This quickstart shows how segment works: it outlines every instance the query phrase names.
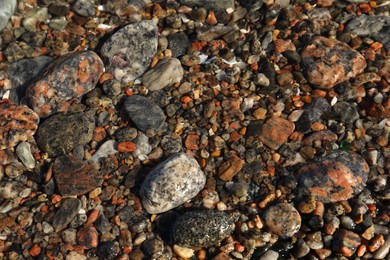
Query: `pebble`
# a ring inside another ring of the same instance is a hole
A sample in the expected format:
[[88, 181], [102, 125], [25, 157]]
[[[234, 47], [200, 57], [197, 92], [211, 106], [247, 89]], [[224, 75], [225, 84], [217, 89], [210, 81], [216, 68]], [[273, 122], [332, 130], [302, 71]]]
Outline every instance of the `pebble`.
[[235, 175], [243, 168], [244, 164], [244, 160], [243, 160], [236, 156], [233, 156], [231, 159], [225, 162], [220, 166], [218, 170], [219, 176], [220, 179], [224, 181], [228, 181], [232, 180]]
[[385, 259], [385, 257], [389, 254], [390, 248], [390, 237], [388, 234], [387, 238], [384, 243], [375, 253], [373, 257], [375, 259]]
[[18, 157], [22, 162], [26, 168], [31, 169], [35, 168], [35, 160], [31, 152], [31, 145], [27, 142], [21, 142], [16, 148], [16, 152], [18, 156]]
[[179, 60], [175, 58], [167, 58], [162, 60], [153, 68], [145, 73], [142, 77], [142, 81], [146, 88], [151, 91], [157, 91], [163, 89], [168, 86], [174, 83], [182, 81], [183, 75], [183, 69]]
[[15, 62], [10, 65], [7, 69], [7, 73], [12, 82], [12, 86], [10, 94], [10, 100], [18, 104], [22, 99], [25, 95], [26, 90], [30, 82], [43, 71], [48, 64], [54, 59], [47, 56], [39, 56], [39, 57], [28, 59], [23, 59]]
[[187, 53], [186, 52], [189, 47], [190, 47], [191, 43], [187, 35], [183, 32], [179, 32], [177, 33], [171, 34], [167, 36], [168, 44], [168, 49], [171, 50], [172, 56], [173, 57], [177, 58], [182, 56]]
[[270, 232], [282, 237], [291, 237], [295, 235], [299, 230], [301, 226], [301, 217], [298, 211], [294, 207], [287, 203], [280, 203], [269, 207], [264, 214], [263, 218], [266, 226], [269, 228]]
[[91, 160], [98, 163], [101, 158], [104, 158], [109, 157], [109, 156], [118, 152], [115, 148], [115, 140], [109, 140], [105, 142], [104, 142], [93, 155], [91, 158]]
[[53, 165], [53, 172], [59, 192], [64, 196], [82, 195], [88, 192], [101, 185], [103, 181], [103, 173], [98, 170], [96, 166], [89, 162], [85, 163], [73, 157], [65, 155], [60, 155], [55, 161]]
[[74, 11], [79, 15], [86, 17], [94, 16], [96, 12], [95, 10], [95, 6], [88, 0], [77, 0], [72, 6]]
[[3, 3], [2, 4], [0, 8], [0, 31], [2, 31], [6, 26], [8, 22], [8, 21], [13, 14], [16, 8], [17, 4], [17, 0], [5, 0], [1, 2]]
[[187, 259], [191, 259], [194, 255], [194, 250], [190, 248], [181, 246], [175, 244], [173, 247], [173, 249], [174, 253], [178, 255], [180, 257]]
[[363, 56], [358, 52], [354, 50], [346, 44], [333, 39], [329, 39], [321, 36], [316, 36], [312, 41], [301, 53], [304, 71], [306, 72], [308, 81], [316, 87], [324, 89], [330, 89], [336, 85], [353, 77], [363, 72], [366, 66], [366, 62]]
[[0, 136], [2, 137], [0, 140], [0, 150], [16, 146], [20, 142], [26, 141], [34, 135], [38, 127], [39, 120], [39, 116], [31, 109], [24, 105], [17, 105], [6, 99], [0, 101]]
[[157, 51], [158, 41], [157, 31], [158, 29], [156, 25], [150, 20], [143, 20], [145, 21], [130, 24], [120, 29], [107, 40], [103, 45], [101, 51], [102, 55], [108, 62], [109, 66], [106, 68], [108, 73], [112, 73], [117, 80], [127, 83], [141, 76], [147, 69]]
[[319, 232], [316, 232], [309, 234], [306, 235], [305, 240], [308, 247], [314, 250], [322, 249], [324, 245], [322, 240], [322, 236], [321, 231], [317, 231]]
[[274, 150], [278, 150], [287, 140], [289, 136], [294, 130], [295, 127], [293, 123], [287, 120], [280, 117], [276, 117], [274, 116], [267, 120], [265, 124], [263, 125], [260, 136], [260, 139], [265, 145]]
[[76, 198], [70, 198], [62, 201], [60, 207], [54, 216], [53, 221], [53, 226], [56, 232], [57, 232], [66, 227], [76, 216], [81, 208], [82, 204], [80, 200]]
[[143, 155], [147, 155], [152, 151], [152, 147], [149, 143], [149, 139], [146, 135], [141, 132], [137, 135], [139, 136], [135, 139], [137, 149], [133, 152], [133, 156], [136, 157]]
[[210, 246], [219, 243], [233, 232], [234, 226], [231, 218], [225, 212], [212, 210], [204, 210], [200, 211], [193, 211], [187, 212], [180, 216], [175, 223], [172, 230], [172, 235], [174, 243], [181, 246], [193, 247], [204, 246]]
[[93, 116], [87, 113], [79, 112], [81, 113], [58, 114], [50, 117], [39, 126], [36, 136], [36, 140], [38, 145], [41, 149], [49, 154], [49, 156], [54, 157], [71, 151], [79, 145], [83, 145], [89, 142], [92, 138], [95, 127], [95, 122]]
[[97, 247], [99, 242], [98, 233], [95, 227], [91, 226], [86, 226], [78, 231], [76, 235], [77, 243], [84, 247], [85, 249], [89, 249]]
[[177, 1], [182, 5], [185, 5], [191, 7], [203, 7], [203, 8], [212, 10], [217, 11], [225, 11], [229, 8], [233, 8], [234, 10], [234, 0], [221, 0], [217, 2], [205, 0], [181, 0]]
[[188, 155], [183, 153], [179, 153], [170, 157], [155, 167], [146, 177], [141, 186], [140, 193], [143, 205], [147, 212], [151, 214], [156, 214], [164, 212], [174, 208], [182, 204], [197, 195], [204, 186], [206, 182], [206, 178], [196, 160]]
[[65, 112], [70, 110], [70, 103], [72, 99], [76, 99], [95, 88], [99, 78], [103, 74], [104, 68], [103, 62], [95, 52], [89, 51], [77, 52], [63, 56], [51, 62], [41, 74], [28, 87], [26, 91], [26, 103], [41, 117], [46, 117], [58, 112]]
[[319, 201], [326, 202], [336, 202], [352, 198], [357, 194], [361, 192], [365, 186], [368, 176], [369, 168], [366, 162], [360, 155], [353, 153], [349, 153], [337, 150], [326, 156], [317, 158], [309, 162], [300, 169], [299, 173], [301, 177], [297, 192], [298, 198], [302, 198], [311, 194], [314, 194]]
[[339, 229], [334, 236], [334, 238], [332, 241], [332, 249], [336, 252], [340, 253], [347, 257], [351, 257], [355, 252], [358, 246], [360, 245], [361, 241], [360, 236], [355, 233], [354, 232], [343, 229]]
[[267, 87], [270, 85], [270, 81], [263, 73], [259, 73], [256, 77], [254, 81], [255, 84], [260, 86]]
[[150, 129], [157, 131], [162, 128], [165, 121], [166, 117], [162, 109], [156, 104], [151, 100], [143, 96], [139, 95], [132, 95], [134, 96], [127, 97], [124, 104], [125, 110], [129, 117], [133, 122], [140, 130], [145, 132]]

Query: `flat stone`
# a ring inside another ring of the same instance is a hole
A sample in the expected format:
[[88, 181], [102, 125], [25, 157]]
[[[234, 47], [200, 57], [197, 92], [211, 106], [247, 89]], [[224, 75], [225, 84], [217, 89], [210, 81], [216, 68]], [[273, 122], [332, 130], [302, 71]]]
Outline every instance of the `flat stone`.
[[103, 173], [98, 170], [94, 164], [87, 162], [83, 162], [75, 158], [66, 155], [58, 156], [53, 165], [53, 172], [59, 192], [64, 196], [82, 195], [90, 191], [99, 186], [103, 183]]
[[365, 14], [361, 14], [349, 22], [346, 27], [346, 31], [350, 32], [358, 36], [366, 36], [371, 37], [380, 42], [384, 45], [388, 51], [390, 48], [390, 38], [388, 37], [390, 30], [390, 16], [378, 16], [380, 15], [370, 16]]
[[28, 59], [23, 59], [15, 62], [11, 64], [9, 68], [7, 69], [7, 73], [12, 83], [12, 87], [10, 93], [10, 98], [14, 103], [19, 103], [25, 95], [26, 90], [31, 81], [42, 72], [45, 68], [53, 59], [53, 58], [46, 56], [39, 56], [39, 57]]
[[331, 89], [336, 85], [353, 77], [363, 72], [366, 66], [365, 58], [358, 52], [354, 50], [348, 45], [337, 40], [333, 39], [329, 39], [321, 36], [317, 36], [312, 41], [301, 53], [303, 68], [307, 76], [307, 80], [316, 87], [324, 89]]
[[59, 209], [56, 213], [53, 220], [53, 226], [56, 232], [62, 229], [68, 225], [76, 216], [82, 205], [80, 200], [76, 198], [70, 198], [62, 201]]
[[166, 117], [163, 111], [159, 106], [149, 99], [143, 96], [137, 95], [132, 95], [134, 96], [127, 97], [124, 104], [127, 114], [133, 122], [140, 130], [145, 132], [149, 129], [154, 129], [152, 130], [158, 131], [163, 125], [165, 121]]
[[348, 153], [340, 150], [336, 150], [325, 156], [310, 161], [300, 169], [298, 173], [301, 177], [297, 191], [298, 199], [314, 195], [318, 201], [325, 202], [337, 202], [350, 199], [362, 191], [365, 186], [368, 177], [369, 169], [368, 165], [364, 159], [359, 155], [355, 153]]
[[293, 123], [283, 118], [274, 116], [266, 121], [262, 128], [260, 136], [260, 140], [267, 146], [272, 149], [276, 150], [280, 148], [287, 140], [289, 136], [294, 130], [295, 127]]
[[157, 214], [167, 211], [176, 207], [196, 196], [204, 186], [206, 182], [206, 178], [199, 165], [195, 159], [184, 153], [179, 153], [170, 157], [155, 167], [146, 177], [141, 187], [140, 192], [142, 203], [147, 212], [151, 214]]
[[24, 105], [17, 105], [6, 99], [0, 100], [0, 150], [16, 146], [19, 142], [26, 141], [34, 135], [38, 127], [39, 120], [39, 116], [31, 109]]
[[154, 56], [157, 52], [158, 41], [157, 30], [157, 26], [150, 20], [144, 20], [144, 21], [128, 25], [120, 29], [105, 42], [101, 50], [102, 55], [108, 62], [109, 66], [107, 67], [107, 71], [114, 74], [115, 78], [125, 83], [127, 83], [141, 76], [148, 68]]
[[294, 207], [287, 203], [279, 203], [268, 208], [264, 215], [265, 225], [269, 228], [270, 232], [282, 237], [290, 237], [294, 236], [294, 234], [298, 232], [301, 226], [301, 217], [298, 211]]
[[230, 160], [225, 162], [220, 166], [218, 170], [219, 176], [220, 179], [224, 181], [228, 181], [232, 180], [235, 175], [239, 172], [240, 172], [244, 165], [244, 160], [243, 160], [236, 156], [233, 156]]
[[95, 127], [95, 122], [93, 116], [85, 113], [72, 113], [68, 114], [58, 114], [51, 117], [41, 124], [37, 132], [36, 139], [38, 145], [41, 149], [49, 154], [49, 156], [54, 157], [69, 152], [79, 145], [83, 145], [89, 142], [92, 138]]
[[200, 211], [187, 212], [178, 218], [173, 227], [172, 236], [175, 244], [182, 246], [196, 247], [201, 246], [211, 246], [220, 242], [231, 234], [234, 229], [234, 223], [230, 217], [224, 211], [208, 210], [204, 210]]
[[0, 8], [0, 31], [2, 31], [6, 26], [8, 22], [8, 21], [14, 12], [16, 8], [17, 2], [17, 0], [2, 0]]
[[26, 103], [41, 117], [45, 117], [58, 112], [70, 111], [71, 100], [76, 99], [95, 88], [99, 78], [103, 74], [104, 68], [103, 62], [97, 54], [91, 51], [83, 51], [69, 54], [61, 57], [50, 63], [48, 67], [36, 79], [26, 90]]
[[142, 80], [145, 87], [151, 91], [157, 91], [162, 89], [174, 83], [182, 81], [184, 71], [179, 60], [175, 58], [167, 58], [162, 60], [152, 69], [148, 71], [142, 76]]

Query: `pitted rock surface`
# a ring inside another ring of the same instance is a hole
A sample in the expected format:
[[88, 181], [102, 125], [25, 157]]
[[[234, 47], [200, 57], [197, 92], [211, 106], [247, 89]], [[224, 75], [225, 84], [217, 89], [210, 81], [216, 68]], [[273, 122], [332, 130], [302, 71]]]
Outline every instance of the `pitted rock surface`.
[[50, 157], [52, 157], [64, 154], [72, 150], [78, 145], [83, 145], [89, 142], [92, 138], [95, 127], [95, 122], [93, 116], [86, 113], [71, 113], [69, 114], [58, 114], [51, 117], [41, 124], [37, 132], [36, 139], [38, 146], [44, 151], [48, 153]]
[[103, 62], [97, 54], [91, 51], [84, 51], [82, 52], [77, 52], [63, 56], [52, 62], [48, 66], [27, 89], [26, 94], [26, 103], [41, 117], [45, 117], [58, 112], [70, 111], [70, 105], [72, 100], [80, 97], [95, 88], [98, 81], [104, 70]]
[[160, 90], [171, 84], [182, 81], [184, 71], [179, 60], [175, 58], [168, 58], [162, 60], [152, 69], [148, 71], [142, 76], [143, 84], [151, 91], [155, 91]]
[[53, 165], [53, 172], [59, 192], [64, 196], [82, 195], [101, 185], [103, 181], [103, 175], [92, 162], [83, 162], [75, 158], [66, 155], [58, 156]]
[[110, 39], [105, 42], [101, 50], [103, 57], [107, 59], [109, 65], [107, 68], [109, 73], [113, 73], [116, 79], [121, 81], [127, 83], [141, 76], [148, 68], [152, 59], [156, 53], [158, 44], [157, 27], [151, 20], [144, 20], [144, 21], [128, 25], [117, 31]]
[[28, 138], [34, 135], [38, 127], [39, 120], [39, 116], [31, 109], [24, 105], [17, 105], [8, 100], [5, 99], [0, 101], [0, 150], [16, 146], [19, 142], [23, 141], [27, 141]]
[[269, 228], [271, 232], [279, 236], [284, 237], [291, 237], [298, 232], [301, 226], [301, 217], [298, 211], [294, 207], [287, 203], [280, 203], [272, 206], [268, 208], [264, 215], [265, 224]]
[[365, 58], [359, 53], [346, 44], [334, 39], [329, 39], [321, 36], [317, 36], [312, 41], [301, 53], [302, 59], [302, 64], [307, 76], [308, 81], [315, 86], [324, 89], [330, 89], [336, 85], [353, 77], [363, 72], [366, 66]]
[[202, 246], [210, 246], [218, 243], [230, 235], [234, 229], [234, 221], [228, 214], [222, 211], [208, 210], [201, 211], [197, 211], [187, 212], [178, 218], [173, 227], [172, 234], [174, 243], [183, 246], [195, 247]]
[[188, 200], [196, 196], [204, 186], [206, 182], [206, 178], [199, 165], [195, 159], [184, 153], [179, 153], [170, 157], [155, 167], [146, 177], [140, 189], [140, 194], [144, 208], [151, 214], [156, 214], [164, 212], [174, 208], [182, 204]]
[[365, 186], [368, 177], [369, 169], [367, 162], [359, 155], [354, 153], [348, 153], [341, 150], [337, 150], [326, 156], [314, 159], [302, 167], [298, 172], [301, 177], [297, 191], [298, 199], [306, 197], [312, 194], [316, 196], [316, 199], [322, 202], [337, 202], [350, 199], [362, 191]]
[[143, 96], [137, 95], [132, 95], [134, 96], [127, 97], [124, 104], [125, 110], [130, 118], [136, 125], [141, 131], [146, 131], [150, 129], [157, 131], [162, 128], [166, 118], [162, 109], [156, 104], [151, 100]]

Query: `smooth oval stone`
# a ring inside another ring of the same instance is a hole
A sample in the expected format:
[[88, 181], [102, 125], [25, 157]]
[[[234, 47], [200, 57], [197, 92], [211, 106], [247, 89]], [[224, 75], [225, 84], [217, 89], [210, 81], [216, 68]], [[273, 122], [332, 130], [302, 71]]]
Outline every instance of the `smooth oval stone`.
[[138, 95], [134, 95], [126, 98], [124, 105], [125, 110], [130, 118], [136, 125], [140, 130], [145, 132], [149, 129], [154, 129], [152, 130], [158, 131], [163, 125], [165, 121], [166, 117], [162, 109], [155, 103], [151, 100], [143, 96]]
[[234, 224], [232, 219], [229, 215], [222, 211], [208, 210], [200, 211], [187, 212], [178, 218], [173, 227], [172, 234], [174, 243], [183, 246], [195, 247], [202, 246], [210, 246], [219, 243], [233, 232], [234, 228]]
[[143, 75], [142, 79], [145, 87], [151, 91], [155, 91], [160, 90], [171, 84], [182, 81], [184, 71], [179, 60], [175, 58], [168, 58], [162, 60], [152, 69], [148, 71]]
[[195, 159], [184, 153], [180, 153], [172, 156], [155, 167], [146, 177], [140, 189], [140, 194], [143, 205], [147, 212], [151, 214], [156, 214], [165, 212], [178, 206], [197, 195], [204, 186], [206, 182], [206, 178], [199, 165]]
[[366, 161], [359, 155], [352, 152], [348, 153], [341, 150], [336, 150], [326, 156], [314, 159], [315, 160], [310, 161], [299, 170], [299, 173], [301, 177], [297, 191], [297, 200], [302, 199], [311, 195], [316, 196], [316, 199], [322, 202], [337, 202], [350, 199], [362, 191], [366, 184], [369, 171], [369, 167]]
[[281, 203], [272, 206], [268, 208], [264, 215], [265, 224], [269, 228], [271, 232], [279, 236], [286, 237], [292, 237], [300, 229], [301, 225], [301, 217], [298, 211], [294, 207], [287, 203]]
[[41, 117], [45, 117], [58, 112], [70, 111], [70, 100], [78, 98], [95, 88], [98, 81], [104, 70], [104, 64], [98, 55], [91, 51], [84, 51], [70, 54], [61, 57], [51, 62], [48, 66], [27, 89], [26, 94], [26, 103]]
[[93, 116], [85, 113], [73, 113], [69, 114], [58, 114], [51, 117], [41, 124], [37, 132], [36, 139], [38, 146], [52, 157], [67, 153], [72, 150], [78, 145], [83, 145], [90, 141], [92, 138], [95, 127], [95, 122]]

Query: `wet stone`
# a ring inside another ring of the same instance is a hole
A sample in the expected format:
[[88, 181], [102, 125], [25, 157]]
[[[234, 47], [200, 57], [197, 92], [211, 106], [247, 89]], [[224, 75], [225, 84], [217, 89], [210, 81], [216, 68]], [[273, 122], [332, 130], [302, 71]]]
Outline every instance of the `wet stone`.
[[179, 33], [171, 34], [167, 37], [168, 41], [168, 49], [170, 49], [172, 53], [172, 57], [179, 57], [185, 54], [187, 50], [191, 43], [187, 35], [183, 32], [177, 32]]
[[103, 74], [104, 68], [103, 62], [95, 52], [89, 51], [82, 52], [77, 52], [63, 56], [51, 62], [47, 68], [38, 76], [32, 84], [28, 86], [26, 93], [26, 102], [33, 110], [37, 112], [40, 117], [45, 117], [58, 112], [70, 111], [70, 103], [72, 99], [76, 99], [95, 88], [99, 78]]
[[126, 98], [124, 105], [126, 113], [129, 117], [135, 124], [140, 130], [145, 132], [149, 129], [153, 129], [153, 130], [157, 131], [162, 128], [166, 118], [163, 111], [159, 106], [149, 99], [143, 96], [138, 95], [134, 95]]
[[349, 123], [353, 123], [354, 121], [358, 120], [360, 116], [359, 116], [357, 104], [356, 103], [342, 102], [337, 102], [333, 107], [334, 110], [337, 116], [340, 118], [341, 122], [349, 124]]
[[323, 157], [317, 158], [309, 162], [300, 169], [298, 173], [301, 177], [297, 191], [297, 199], [307, 197], [310, 195], [315, 195], [317, 200], [324, 202], [336, 202], [349, 199], [362, 191], [366, 184], [368, 176], [369, 168], [367, 163], [360, 155], [353, 153], [349, 153], [337, 150]]
[[39, 120], [39, 116], [31, 109], [24, 105], [17, 105], [8, 100], [0, 100], [0, 150], [16, 146], [20, 141], [26, 141], [34, 135], [38, 127]]
[[56, 213], [53, 220], [53, 226], [56, 231], [58, 231], [62, 229], [68, 225], [76, 216], [81, 207], [81, 202], [79, 199], [75, 198], [68, 198], [70, 199], [63, 200], [59, 209]]
[[89, 249], [94, 248], [98, 246], [99, 239], [98, 238], [98, 233], [96, 229], [94, 227], [90, 226], [86, 226], [78, 231], [76, 236], [77, 240], [77, 243], [83, 246], [84, 248]]
[[280, 148], [287, 140], [289, 135], [293, 132], [295, 127], [293, 123], [285, 119], [278, 117], [273, 117], [268, 119], [266, 123], [262, 126], [262, 128], [260, 136], [260, 140], [267, 146], [272, 149], [276, 150]]
[[183, 153], [179, 153], [170, 157], [155, 167], [146, 177], [141, 186], [140, 194], [144, 208], [151, 214], [157, 214], [167, 211], [180, 205], [197, 195], [204, 186], [206, 182], [206, 178], [200, 167], [195, 159]]
[[330, 89], [336, 85], [353, 77], [363, 72], [366, 66], [366, 62], [364, 58], [361, 54], [354, 50], [346, 44], [333, 39], [329, 39], [321, 36], [317, 36], [312, 41], [301, 53], [303, 69], [306, 71], [308, 81], [315, 86], [324, 89]]
[[217, 11], [226, 11], [226, 9], [230, 8], [234, 8], [234, 0], [222, 0], [218, 1], [200, 0], [181, 0], [177, 1], [182, 5], [185, 5], [191, 7], [202, 7], [206, 9], [209, 9]]
[[15, 10], [17, 5], [17, 1], [15, 0], [3, 0], [0, 7], [0, 31], [2, 31], [6, 26], [8, 22], [8, 21], [13, 14]]
[[152, 69], [148, 71], [142, 76], [142, 80], [145, 87], [151, 91], [157, 91], [162, 89], [174, 83], [182, 81], [184, 71], [179, 60], [175, 58], [167, 58], [162, 60]]
[[321, 121], [322, 116], [325, 115], [331, 111], [331, 107], [328, 101], [324, 98], [316, 98], [314, 99], [313, 99], [312, 103], [307, 106], [304, 107], [304, 111], [300, 118], [299, 118], [297, 122], [295, 122], [296, 130], [304, 133], [308, 133], [311, 129], [311, 126], [313, 122]]
[[103, 259], [112, 260], [116, 258], [120, 251], [120, 246], [118, 242], [116, 241], [110, 241], [102, 243], [99, 246], [99, 256], [103, 258]]
[[301, 217], [298, 211], [294, 207], [287, 203], [281, 203], [272, 206], [268, 208], [264, 215], [263, 219], [265, 220], [265, 224], [269, 229], [273, 233], [279, 236], [284, 237], [292, 237], [300, 229], [301, 225]]
[[359, 36], [366, 36], [371, 37], [382, 43], [389, 51], [390, 47], [390, 40], [388, 36], [390, 29], [390, 16], [372, 16], [361, 14], [349, 22], [346, 28], [346, 30], [350, 32]]
[[78, 159], [66, 155], [62, 155], [56, 159], [53, 165], [53, 172], [59, 192], [64, 196], [82, 195], [101, 185], [103, 181], [103, 173], [98, 170], [92, 163], [79, 161]]
[[53, 58], [46, 56], [41, 56], [35, 58], [27, 59], [23, 59], [13, 63], [10, 66], [7, 70], [7, 73], [12, 83], [12, 88], [10, 92], [10, 98], [14, 103], [19, 103], [25, 95], [26, 90], [29, 84], [47, 65], [47, 64], [53, 60]]
[[361, 241], [360, 237], [356, 233], [343, 229], [341, 229], [336, 232], [332, 241], [332, 249], [336, 252], [342, 253], [344, 256], [349, 257], [353, 255], [359, 245], [360, 245]]
[[101, 50], [103, 57], [107, 59], [109, 64], [107, 68], [109, 73], [113, 73], [116, 79], [121, 81], [127, 83], [139, 77], [148, 69], [149, 65], [157, 51], [158, 40], [157, 31], [157, 26], [151, 21], [146, 20], [144, 21], [128, 25], [120, 29], [105, 42]]
[[58, 114], [51, 117], [41, 124], [37, 132], [36, 139], [38, 146], [52, 157], [67, 153], [79, 145], [83, 145], [89, 142], [92, 138], [95, 127], [95, 122], [92, 115], [85, 113], [71, 113], [69, 114]]
[[234, 224], [232, 220], [224, 211], [205, 210], [203, 211], [197, 211], [187, 212], [178, 218], [173, 227], [172, 236], [175, 244], [192, 247], [203, 246], [210, 246], [219, 243], [233, 232], [234, 228]]

